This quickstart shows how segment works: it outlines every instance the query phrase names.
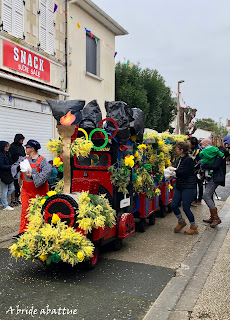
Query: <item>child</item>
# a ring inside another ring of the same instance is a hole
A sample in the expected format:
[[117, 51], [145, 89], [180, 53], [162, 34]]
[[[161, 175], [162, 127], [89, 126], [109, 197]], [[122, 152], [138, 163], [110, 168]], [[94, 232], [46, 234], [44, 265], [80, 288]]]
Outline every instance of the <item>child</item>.
[[218, 148], [211, 145], [212, 142], [211, 139], [206, 138], [201, 141], [201, 145], [203, 149], [199, 154], [201, 161], [204, 164], [213, 164], [217, 156], [221, 157], [225, 156], [224, 155]]

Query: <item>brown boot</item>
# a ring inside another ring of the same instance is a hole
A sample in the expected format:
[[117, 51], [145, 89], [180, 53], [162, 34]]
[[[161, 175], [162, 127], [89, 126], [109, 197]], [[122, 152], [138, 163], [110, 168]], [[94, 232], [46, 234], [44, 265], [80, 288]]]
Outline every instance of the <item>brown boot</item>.
[[174, 228], [174, 232], [177, 233], [178, 233], [186, 226], [186, 222], [183, 220], [184, 221], [179, 221], [177, 226]]
[[217, 208], [212, 209], [209, 211], [211, 211], [213, 216], [213, 220], [211, 224], [210, 225], [211, 228], [213, 228], [217, 226], [217, 225], [221, 223], [221, 219], [219, 217], [217, 212]]
[[210, 209], [210, 218], [208, 219], [203, 219], [203, 222], [207, 223], [211, 223], [210, 224], [214, 221], [214, 211], [212, 211], [216, 209], [217, 208], [213, 209]]
[[199, 226], [190, 226], [190, 229], [189, 229], [185, 231], [184, 230], [184, 234], [193, 235], [194, 234], [198, 234], [198, 229], [197, 231], [198, 227]]

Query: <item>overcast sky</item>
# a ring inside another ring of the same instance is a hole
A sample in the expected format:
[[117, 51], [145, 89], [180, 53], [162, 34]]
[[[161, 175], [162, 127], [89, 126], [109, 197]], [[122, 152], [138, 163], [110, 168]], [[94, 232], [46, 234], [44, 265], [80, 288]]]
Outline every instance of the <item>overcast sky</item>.
[[[230, 10], [230, 0], [131, 0], [93, 0], [100, 8], [108, 14], [130, 33], [129, 35], [116, 37], [116, 46], [117, 56], [116, 61], [124, 61], [124, 57], [135, 64], [139, 61], [142, 68], [157, 69], [164, 78], [167, 84], [173, 91], [177, 91], [177, 81], [186, 80], [181, 86], [181, 94], [186, 104], [193, 108], [197, 108], [197, 118], [205, 118], [210, 117], [217, 121], [222, 117], [221, 122], [225, 125], [226, 119], [230, 117], [230, 20], [229, 16]], [[182, 101], [180, 106], [185, 106]]]

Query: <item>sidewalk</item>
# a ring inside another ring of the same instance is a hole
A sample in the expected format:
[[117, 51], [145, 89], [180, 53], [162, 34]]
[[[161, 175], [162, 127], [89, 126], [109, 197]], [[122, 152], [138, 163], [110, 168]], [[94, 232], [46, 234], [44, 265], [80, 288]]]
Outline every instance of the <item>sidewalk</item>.
[[230, 209], [230, 196], [221, 209], [219, 213], [223, 223], [214, 229], [208, 228], [204, 231], [202, 236], [194, 246], [190, 253], [177, 270], [176, 277], [172, 278], [158, 298], [153, 304], [150, 310], [143, 320], [153, 320], [157, 319], [164, 320], [188, 320], [192, 319], [197, 320], [204, 320], [208, 319], [217, 320], [230, 320], [230, 252], [230, 221], [229, 217]]

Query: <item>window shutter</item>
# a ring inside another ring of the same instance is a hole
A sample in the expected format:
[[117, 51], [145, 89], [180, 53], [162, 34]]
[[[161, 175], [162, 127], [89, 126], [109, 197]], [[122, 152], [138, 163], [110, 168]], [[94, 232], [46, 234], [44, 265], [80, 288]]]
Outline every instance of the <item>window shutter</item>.
[[15, 8], [14, 17], [14, 35], [19, 38], [23, 38], [23, 34], [24, 30], [23, 25], [24, 25], [23, 21], [24, 22], [23, 16], [24, 8], [23, 1], [21, 0], [14, 0], [14, 10]]
[[47, 17], [47, 39], [46, 37], [47, 43], [47, 52], [51, 54], [54, 54], [54, 11], [54, 1], [52, 0], [48, 0]]
[[40, 8], [39, 25], [39, 34], [40, 48], [49, 53], [50, 54], [54, 54], [54, 29], [55, 31], [54, 22], [54, 0], [40, 0], [40, 5], [39, 10]]
[[39, 7], [40, 11], [39, 20], [39, 34], [40, 48], [44, 50], [46, 50], [46, 0], [40, 0], [40, 5]]
[[12, 1], [14, 0], [3, 0], [2, 3], [2, 16], [3, 26], [3, 30], [8, 32], [12, 34], [13, 32], [12, 27], [13, 15], [13, 5]]

